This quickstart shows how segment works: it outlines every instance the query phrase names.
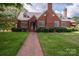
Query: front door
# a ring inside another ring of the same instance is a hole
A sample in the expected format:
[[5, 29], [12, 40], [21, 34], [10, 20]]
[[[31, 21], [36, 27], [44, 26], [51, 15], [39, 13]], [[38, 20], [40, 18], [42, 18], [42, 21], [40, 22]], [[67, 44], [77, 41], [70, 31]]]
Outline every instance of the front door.
[[31, 31], [35, 31], [36, 30], [36, 26], [35, 22], [31, 22]]

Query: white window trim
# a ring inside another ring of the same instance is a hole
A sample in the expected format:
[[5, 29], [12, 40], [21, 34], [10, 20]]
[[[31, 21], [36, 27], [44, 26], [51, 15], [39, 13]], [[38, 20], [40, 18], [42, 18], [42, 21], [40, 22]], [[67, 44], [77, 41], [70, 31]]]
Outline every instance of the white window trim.
[[54, 27], [59, 27], [59, 23], [60, 25], [59, 21], [54, 21]]

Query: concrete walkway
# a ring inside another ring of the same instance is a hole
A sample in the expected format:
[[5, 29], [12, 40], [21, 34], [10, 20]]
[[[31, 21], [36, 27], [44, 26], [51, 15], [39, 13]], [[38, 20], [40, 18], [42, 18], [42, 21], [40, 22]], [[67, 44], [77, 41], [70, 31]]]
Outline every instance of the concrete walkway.
[[17, 55], [18, 56], [43, 56], [43, 53], [37, 36], [37, 33], [34, 32], [30, 32], [28, 37], [25, 41], [22, 47], [19, 51]]

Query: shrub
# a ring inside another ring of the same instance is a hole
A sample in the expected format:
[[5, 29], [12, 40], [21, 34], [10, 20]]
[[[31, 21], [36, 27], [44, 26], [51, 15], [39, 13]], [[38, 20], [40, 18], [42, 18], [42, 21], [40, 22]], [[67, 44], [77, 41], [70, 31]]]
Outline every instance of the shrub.
[[26, 32], [28, 30], [24, 28], [21, 29], [22, 32]]
[[67, 28], [67, 31], [65, 32], [72, 32], [74, 30], [71, 28]]
[[20, 32], [21, 30], [21, 28], [12, 28], [12, 30], [11, 28], [12, 32]]
[[49, 29], [44, 29], [44, 32], [49, 32]]
[[24, 28], [12, 28], [12, 30], [11, 28], [12, 32], [25, 32], [27, 30]]
[[36, 32], [40, 32], [40, 29], [36, 29]]
[[37, 32], [44, 32], [44, 29], [46, 28], [39, 27], [41, 28], [37, 28], [36, 31]]
[[72, 29], [67, 29], [67, 32], [72, 32]]
[[13, 28], [11, 29], [13, 33], [14, 32], [16, 31], [16, 28]]
[[75, 28], [73, 28], [72, 31], [79, 31]]
[[44, 28], [39, 28], [35, 31], [38, 32], [69, 32], [76, 31], [76, 29], [72, 28], [59, 27], [55, 27], [53, 28], [48, 29]]
[[54, 30], [57, 32], [66, 32], [66, 28], [62, 27], [54, 27]]
[[79, 31], [79, 24], [77, 24], [75, 28], [75, 30]]
[[37, 28], [36, 31], [37, 32], [41, 32], [41, 28]]
[[54, 30], [57, 32], [69, 32], [76, 31], [78, 30], [74, 28], [70, 28], [66, 27], [68, 28], [62, 27], [54, 27]]
[[54, 32], [54, 28], [50, 28], [52, 29], [49, 29], [49, 32]]
[[55, 30], [53, 29], [49, 29], [43, 28], [39, 28], [35, 31], [38, 32], [53, 32]]

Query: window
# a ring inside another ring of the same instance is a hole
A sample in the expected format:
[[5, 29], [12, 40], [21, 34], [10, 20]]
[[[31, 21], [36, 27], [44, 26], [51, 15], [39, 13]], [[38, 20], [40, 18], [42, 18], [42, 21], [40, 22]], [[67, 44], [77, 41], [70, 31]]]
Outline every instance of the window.
[[65, 27], [66, 25], [66, 23], [65, 22], [61, 22], [61, 27]]
[[54, 23], [54, 27], [59, 27], [59, 21], [55, 21]]
[[29, 18], [29, 16], [26, 17]]
[[26, 13], [24, 13], [23, 16], [26, 17]]
[[28, 24], [27, 26], [27, 22], [21, 22], [21, 28], [27, 28]]
[[28, 18], [30, 17], [25, 13], [24, 12], [23, 17]]
[[39, 27], [45, 27], [45, 21], [39, 21]]

